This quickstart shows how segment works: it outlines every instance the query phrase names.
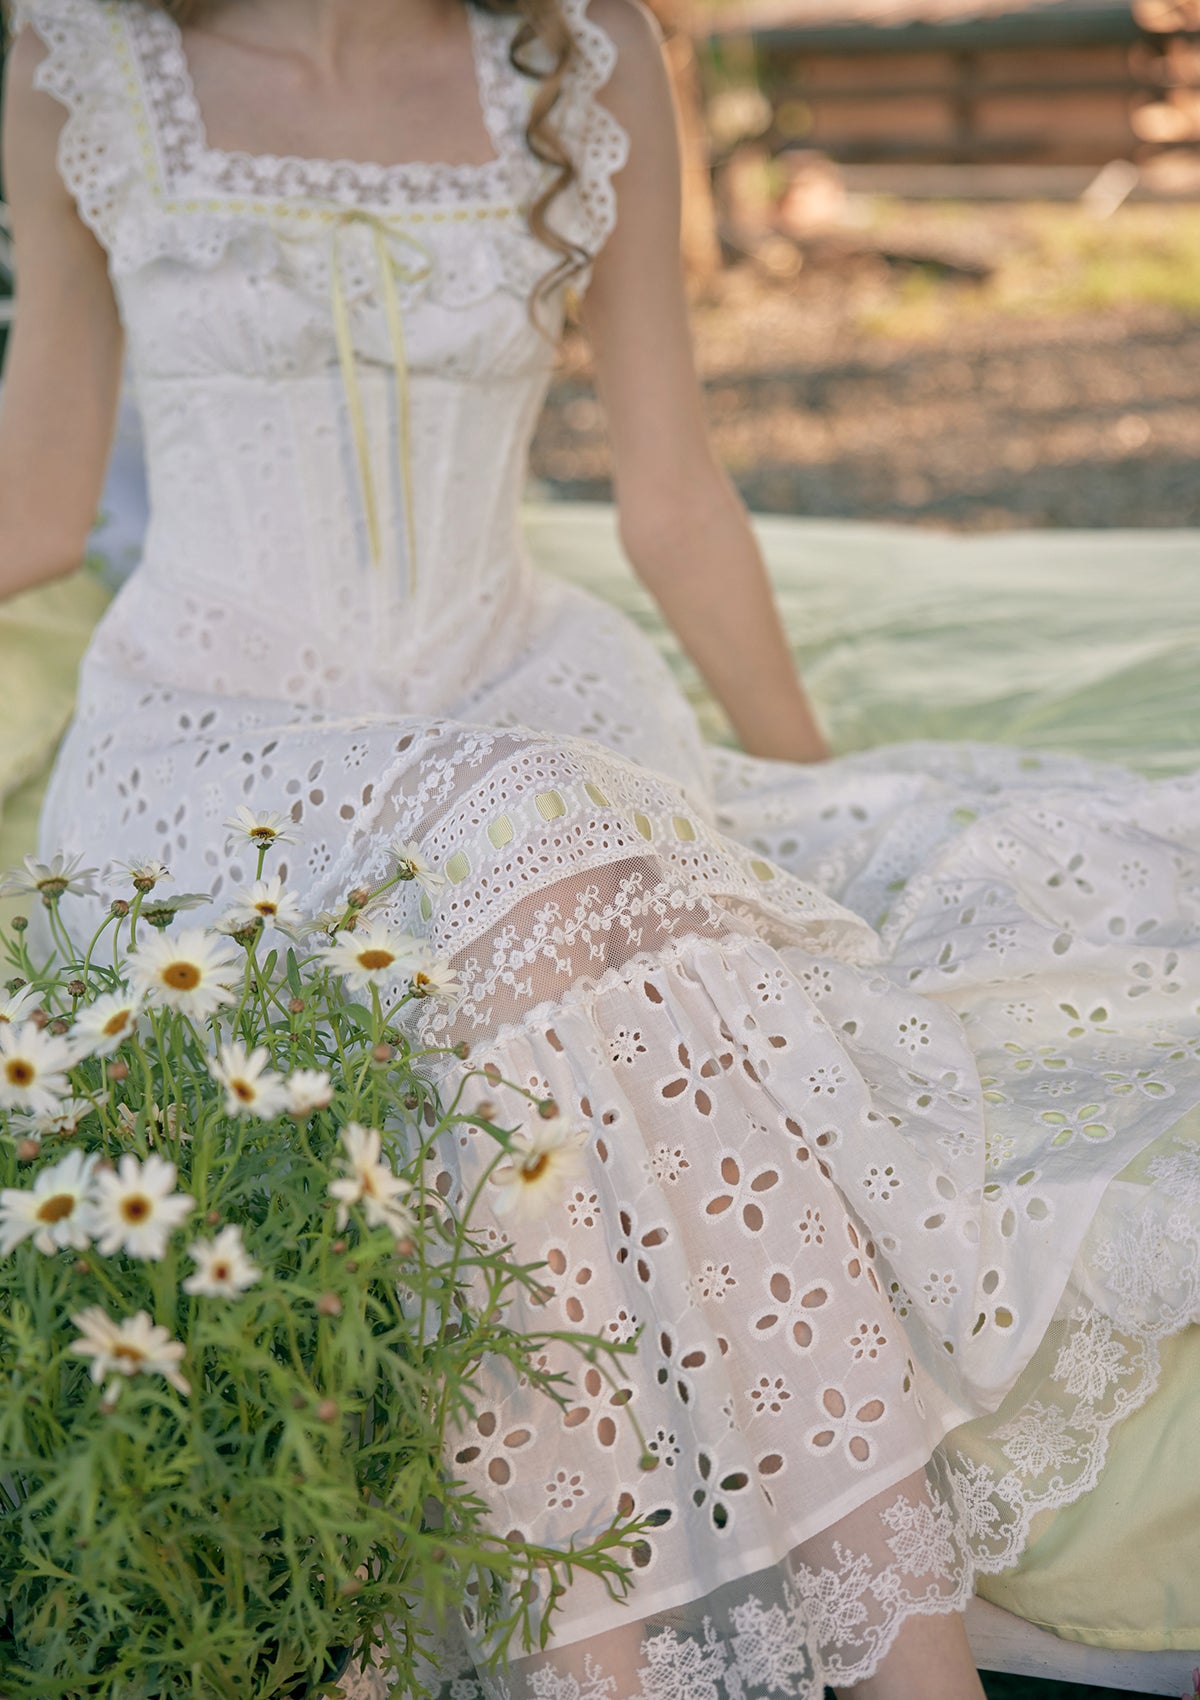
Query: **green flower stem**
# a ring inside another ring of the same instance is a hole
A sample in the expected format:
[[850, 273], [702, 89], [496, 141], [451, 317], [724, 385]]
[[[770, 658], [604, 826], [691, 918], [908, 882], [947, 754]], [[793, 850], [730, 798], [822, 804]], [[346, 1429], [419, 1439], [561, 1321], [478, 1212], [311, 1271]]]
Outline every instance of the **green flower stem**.
[[52, 934], [65, 962], [73, 961], [75, 954], [74, 946], [62, 923], [59, 913], [60, 898], [47, 899], [43, 898], [43, 905], [46, 910], [49, 924]]
[[146, 893], [137, 890], [128, 915], [129, 929], [129, 947], [131, 951], [136, 949], [137, 939], [137, 923], [140, 916]]
[[103, 934], [118, 917], [110, 909], [101, 924], [94, 932], [87, 945], [82, 964], [82, 977], [85, 981], [89, 980], [92, 970], [92, 960], [95, 949]]

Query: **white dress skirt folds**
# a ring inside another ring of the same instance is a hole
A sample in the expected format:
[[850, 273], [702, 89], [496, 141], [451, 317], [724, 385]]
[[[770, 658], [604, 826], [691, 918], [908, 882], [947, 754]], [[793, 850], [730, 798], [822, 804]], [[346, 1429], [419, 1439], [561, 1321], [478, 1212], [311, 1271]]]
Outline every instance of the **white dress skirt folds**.
[[[585, 1171], [547, 1217], [511, 1233], [521, 1258], [547, 1260], [557, 1324], [642, 1341], [623, 1368], [654, 1471], [608, 1385], [564, 1358], [576, 1391], [565, 1415], [498, 1374], [452, 1464], [492, 1504], [498, 1525], [556, 1544], [603, 1525], [621, 1504], [658, 1515], [623, 1605], [585, 1576], [566, 1594], [548, 1650], [494, 1675], [474, 1668], [469, 1621], [441, 1669], [453, 1700], [809, 1700], [871, 1672], [907, 1616], [961, 1607], [978, 1571], [1011, 1563], [1036, 1513], [1094, 1484], [1112, 1425], [1153, 1392], [1159, 1339], [1197, 1316], [1200, 1275], [1200, 1147], [1184, 1119], [1200, 1100], [1200, 779], [1143, 780], [1117, 768], [983, 744], [901, 744], [807, 768], [708, 747], [657, 653], [625, 617], [533, 571], [517, 521], [529, 440], [554, 358], [526, 303], [554, 257], [529, 234], [522, 209], [542, 180], [522, 138], [533, 83], [508, 62], [515, 19], [468, 7], [479, 92], [495, 156], [484, 166], [380, 166], [228, 154], [208, 145], [175, 22], [130, 0], [24, 0], [19, 14], [50, 47], [37, 77], [68, 109], [60, 169], [110, 258], [146, 437], [151, 513], [144, 558], [95, 634], [43, 817], [42, 851], [86, 849], [89, 859], [152, 854], [222, 907], [243, 875], [221, 824], [239, 803], [288, 813], [298, 840], [279, 869], [313, 912], [386, 870], [388, 842], [416, 838], [449, 882], [433, 901], [404, 886], [393, 913], [450, 959], [468, 988], [461, 1006], [426, 1019], [430, 1037], [471, 1041], [471, 1061], [550, 1096], [591, 1132]], [[612, 226], [628, 140], [599, 98], [615, 49], [579, 0], [563, 0], [577, 45], [556, 119], [578, 172], [553, 216], [594, 257]], [[1027, 1387], [1021, 1372], [1050, 1331], [1058, 1343], [1051, 1376]], [[486, 1154], [467, 1142], [447, 1158], [467, 1180]]]

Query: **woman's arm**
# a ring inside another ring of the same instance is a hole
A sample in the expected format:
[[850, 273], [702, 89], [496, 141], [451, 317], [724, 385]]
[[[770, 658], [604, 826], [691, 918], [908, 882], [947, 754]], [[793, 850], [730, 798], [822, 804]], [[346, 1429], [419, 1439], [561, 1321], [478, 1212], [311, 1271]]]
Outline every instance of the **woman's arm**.
[[120, 383], [122, 333], [102, 247], [82, 222], [56, 168], [57, 145], [65, 114], [51, 95], [33, 89], [33, 73], [45, 51], [31, 30], [23, 30], [13, 45], [7, 61], [4, 107], [4, 178], [18, 266], [16, 320], [9, 342], [0, 407], [0, 599], [76, 569], [82, 561], [100, 499], [113, 431]]
[[830, 754], [791, 660], [762, 559], [743, 505], [713, 454], [692, 352], [679, 247], [680, 171], [674, 112], [655, 22], [634, 0], [593, 0], [591, 12], [617, 45], [618, 64], [602, 98], [630, 136], [630, 162], [617, 178], [618, 222], [596, 263], [582, 314], [594, 353], [597, 387], [608, 420], [621, 539], [632, 564], [731, 720], [746, 750], [755, 755], [808, 762]]

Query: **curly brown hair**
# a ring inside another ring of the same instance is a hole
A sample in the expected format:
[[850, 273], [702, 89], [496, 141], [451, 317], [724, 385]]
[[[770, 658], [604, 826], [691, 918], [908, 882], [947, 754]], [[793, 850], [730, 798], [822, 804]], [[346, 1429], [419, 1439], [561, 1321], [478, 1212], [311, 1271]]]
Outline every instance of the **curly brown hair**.
[[[521, 21], [510, 46], [510, 62], [519, 73], [537, 79], [540, 85], [532, 101], [525, 133], [526, 144], [535, 158], [552, 169], [548, 184], [528, 209], [527, 218], [532, 234], [559, 257], [534, 287], [529, 309], [536, 324], [538, 310], [558, 286], [566, 283], [586, 266], [590, 258], [586, 251], [554, 229], [548, 215], [554, 201], [574, 181], [575, 169], [553, 124], [553, 113], [561, 95], [565, 73], [576, 44], [557, 0], [463, 0], [467, 4], [502, 15], [520, 15]], [[201, 12], [206, 0], [147, 0], [171, 14], [179, 24], [186, 23]], [[549, 58], [550, 68], [542, 71], [530, 58], [530, 49], [540, 47]]]

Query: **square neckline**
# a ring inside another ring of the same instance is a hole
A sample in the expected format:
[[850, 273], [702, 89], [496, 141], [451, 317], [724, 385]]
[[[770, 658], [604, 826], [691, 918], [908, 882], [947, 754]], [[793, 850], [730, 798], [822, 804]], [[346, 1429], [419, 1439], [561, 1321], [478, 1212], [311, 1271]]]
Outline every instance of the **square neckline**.
[[508, 16], [466, 0], [476, 96], [494, 155], [484, 162], [462, 163], [413, 159], [393, 163], [309, 155], [289, 155], [220, 148], [211, 142], [196, 93], [181, 26], [166, 9], [140, 4], [119, 7], [131, 37], [146, 98], [150, 128], [162, 160], [164, 180], [172, 190], [195, 182], [211, 193], [251, 191], [284, 200], [332, 195], [361, 205], [374, 201], [447, 200], [456, 205], [493, 204], [512, 198], [514, 130], [520, 137], [529, 98], [523, 81], [508, 63]]

